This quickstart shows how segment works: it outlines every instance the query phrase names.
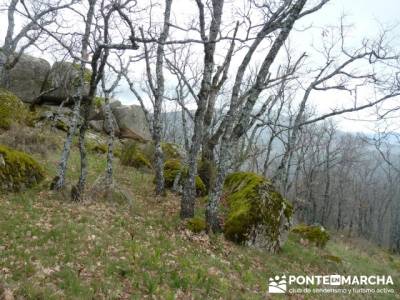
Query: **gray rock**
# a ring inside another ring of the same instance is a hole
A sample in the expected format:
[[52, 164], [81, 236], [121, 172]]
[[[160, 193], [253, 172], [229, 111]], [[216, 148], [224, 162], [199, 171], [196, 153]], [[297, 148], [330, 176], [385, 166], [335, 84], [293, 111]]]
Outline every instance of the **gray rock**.
[[141, 107], [137, 105], [133, 105], [129, 106], [119, 106], [112, 109], [114, 115], [120, 131], [119, 138], [126, 138], [138, 140], [150, 140], [151, 138], [150, 132], [145, 117], [144, 113]]
[[89, 126], [94, 130], [98, 132], [102, 132], [103, 130], [103, 125], [104, 121], [102, 120], [93, 120], [89, 121]]
[[[78, 90], [79, 74], [79, 66], [75, 64], [68, 62], [56, 62], [52, 66], [46, 81], [43, 89], [44, 91], [49, 90], [56, 89], [42, 96], [43, 102], [49, 102], [58, 104], [77, 95]], [[90, 71], [87, 70], [85, 73], [85, 82], [84, 95], [87, 95], [89, 91], [89, 79]]]
[[[108, 134], [110, 133], [110, 129], [107, 122], [104, 120], [92, 120], [90, 121], [89, 122], [89, 126], [94, 130], [98, 132], [104, 132]], [[113, 117], [113, 124], [114, 132], [115, 136], [119, 136], [120, 134], [119, 128], [117, 123], [115, 119], [115, 117]]]
[[[93, 109], [90, 113], [89, 120], [103, 120], [105, 119], [104, 106], [104, 105], [99, 109], [93, 108]], [[110, 107], [112, 111], [118, 107], [122, 107], [122, 103], [120, 101], [113, 99], [110, 102]]]
[[50, 70], [50, 64], [45, 60], [40, 58], [36, 58], [28, 55], [22, 55], [18, 62], [15, 66], [10, 72], [10, 85], [9, 90], [11, 91], [19, 97], [26, 103], [32, 103], [41, 93], [43, 85]]

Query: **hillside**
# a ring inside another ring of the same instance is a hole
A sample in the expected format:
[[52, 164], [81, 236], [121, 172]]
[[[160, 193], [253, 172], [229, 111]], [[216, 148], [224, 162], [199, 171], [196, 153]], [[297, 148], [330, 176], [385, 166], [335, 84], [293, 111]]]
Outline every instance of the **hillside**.
[[[226, 241], [222, 235], [193, 234], [179, 219], [179, 197], [171, 193], [164, 198], [154, 198], [152, 174], [121, 166], [117, 160], [115, 164], [115, 179], [123, 195], [112, 202], [97, 198], [95, 192], [89, 190], [87, 198], [83, 203], [72, 203], [68, 197], [49, 191], [50, 180], [54, 176], [63, 136], [62, 131], [48, 132], [40, 128], [40, 134], [46, 136], [45, 142], [53, 144], [52, 148], [41, 140], [32, 154], [45, 167], [46, 177], [44, 182], [30, 190], [0, 195], [0, 294], [6, 299], [139, 299], [145, 298], [166, 299], [254, 299], [277, 298], [268, 293], [268, 279], [276, 275], [328, 275], [332, 274], [351, 275], [392, 275], [394, 283], [393, 293], [379, 295], [375, 294], [332, 295], [293, 295], [292, 299], [390, 299], [399, 298], [400, 257], [363, 241], [349, 239], [342, 235], [334, 235], [324, 249], [305, 244], [292, 233], [280, 253], [274, 255]], [[90, 189], [98, 177], [105, 169], [105, 155], [91, 152], [89, 157], [90, 167]], [[75, 144], [70, 162], [69, 181], [77, 180], [79, 167], [78, 148]], [[200, 215], [203, 211], [203, 204], [200, 200], [197, 209]], [[11, 139], [12, 133], [8, 132], [1, 140]], [[40, 135], [35, 131], [29, 133], [33, 137]], [[23, 135], [19, 130], [14, 137]]]

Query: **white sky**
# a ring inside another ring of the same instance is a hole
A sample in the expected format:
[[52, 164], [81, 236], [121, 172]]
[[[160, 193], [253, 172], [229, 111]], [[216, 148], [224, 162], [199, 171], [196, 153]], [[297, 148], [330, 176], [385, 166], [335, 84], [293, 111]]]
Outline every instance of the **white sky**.
[[[379, 28], [379, 24], [391, 26], [400, 24], [400, 0], [332, 0], [323, 9], [302, 21], [295, 27], [298, 29], [304, 28], [308, 25], [312, 24], [318, 27], [337, 24], [342, 14], [345, 14], [347, 22], [354, 25], [351, 35], [355, 42], [360, 38], [364, 36], [373, 36]], [[346, 94], [335, 92], [328, 92], [330, 93], [316, 94], [312, 99], [314, 104], [319, 112], [329, 112], [330, 108], [346, 106], [351, 101]], [[348, 114], [343, 117], [337, 117], [340, 129], [347, 131], [369, 131], [373, 126], [372, 122], [364, 121], [356, 121], [356, 119], [369, 120], [372, 118], [371, 111], [355, 114]], [[291, 44], [305, 52], [310, 44], [318, 39], [320, 33], [306, 33], [299, 31], [293, 34], [291, 38]], [[194, 1], [186, 0], [174, 0], [173, 5], [174, 17], [178, 22], [187, 15], [192, 14], [195, 8]], [[124, 104], [130, 104], [137, 103], [132, 94], [128, 90], [126, 85], [122, 85], [117, 96]], [[4, 39], [7, 22], [5, 15], [0, 15], [0, 40]], [[400, 26], [397, 26], [393, 31], [395, 38], [393, 42], [400, 48]], [[396, 99], [397, 103], [400, 103], [400, 99]]]

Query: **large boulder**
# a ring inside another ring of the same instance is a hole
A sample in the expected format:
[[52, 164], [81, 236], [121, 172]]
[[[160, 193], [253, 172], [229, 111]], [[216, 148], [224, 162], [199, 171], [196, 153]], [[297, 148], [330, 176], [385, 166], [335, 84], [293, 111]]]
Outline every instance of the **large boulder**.
[[[98, 105], [102, 98], [96, 97], [95, 101], [94, 106], [91, 111], [89, 117], [89, 123], [90, 127], [96, 131], [100, 132], [104, 132], [108, 134], [112, 131], [108, 123], [105, 119], [105, 105]], [[111, 114], [112, 123], [115, 136], [120, 136], [120, 132], [118, 124], [114, 114]], [[110, 104], [111, 111], [115, 107], [122, 105], [120, 101], [116, 100], [112, 100]]]
[[[114, 129], [115, 135], [121, 138], [131, 139], [142, 142], [150, 141], [151, 137], [148, 125], [143, 111], [141, 106], [135, 105], [128, 106], [124, 105], [118, 100], [112, 99], [110, 105], [113, 117]], [[90, 126], [97, 131], [102, 131], [109, 132], [108, 124], [105, 120], [105, 105], [98, 107], [94, 106], [90, 114]]]
[[[67, 62], [55, 62], [49, 71], [47, 79], [43, 87], [43, 91], [52, 91], [47, 93], [42, 96], [42, 101], [52, 103], [59, 104], [66, 100], [72, 100], [72, 97], [76, 96], [78, 91], [79, 83], [80, 69], [80, 65], [78, 64]], [[89, 90], [89, 85], [91, 77], [91, 73], [89, 70], [85, 70], [84, 77], [84, 96], [88, 94]]]
[[[89, 116], [89, 120], [97, 121], [100, 120], [105, 120], [105, 105], [102, 103], [103, 101], [101, 97], [96, 97], [94, 100], [94, 105], [91, 111]], [[122, 104], [119, 100], [113, 99], [110, 100], [110, 107], [112, 112], [116, 107], [120, 107], [123, 105]]]
[[141, 107], [137, 105], [125, 106], [121, 105], [112, 108], [113, 115], [114, 115], [120, 131], [119, 136], [121, 138], [125, 138], [137, 140], [142, 141], [146, 141], [151, 139], [149, 128], [143, 111]]
[[44, 172], [41, 166], [29, 155], [23, 152], [14, 150], [6, 146], [0, 145], [0, 191], [19, 191], [19, 190], [31, 187], [44, 179]]
[[241, 244], [249, 245], [265, 249], [270, 252], [277, 252], [285, 241], [291, 222], [291, 217], [293, 213], [292, 205], [277, 191], [269, 180], [257, 174], [248, 172], [236, 172], [227, 176], [224, 185], [224, 196], [226, 208], [224, 210], [224, 234], [228, 239]]
[[44, 83], [47, 77], [50, 70], [50, 64], [45, 60], [41, 58], [38, 58], [27, 55], [22, 55], [17, 63], [14, 67], [10, 72], [10, 83], [9, 90], [18, 96], [21, 100], [25, 102], [30, 103], [34, 102], [41, 93]]

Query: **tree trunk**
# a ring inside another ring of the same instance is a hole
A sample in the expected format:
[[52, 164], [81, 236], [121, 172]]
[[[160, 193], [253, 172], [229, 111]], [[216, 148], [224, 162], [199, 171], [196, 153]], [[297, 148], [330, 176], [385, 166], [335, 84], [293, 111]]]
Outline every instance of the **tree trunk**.
[[105, 121], [107, 122], [108, 130], [109, 130], [108, 135], [108, 139], [107, 144], [108, 142], [107, 155], [107, 160], [105, 180], [107, 197], [111, 195], [110, 193], [113, 186], [113, 164], [114, 154], [113, 156], [114, 142], [115, 136], [114, 127], [111, 108], [110, 106], [109, 97], [107, 94], [105, 97]]
[[81, 96], [80, 96], [75, 99], [72, 117], [71, 118], [70, 125], [64, 145], [63, 150], [60, 161], [58, 167], [57, 176], [53, 180], [51, 187], [52, 190], [60, 191], [64, 187], [67, 167], [69, 156], [70, 154], [73, 137], [75, 134], [78, 124], [80, 116], [80, 112]]
[[238, 102], [241, 83], [241, 80], [239, 80], [244, 73], [247, 65], [251, 58], [251, 48], [239, 68], [234, 87], [232, 91], [230, 108], [224, 121], [225, 125], [224, 132], [222, 136], [220, 153], [218, 169], [216, 179], [209, 196], [209, 201], [205, 213], [208, 230], [217, 231], [219, 230], [218, 210], [219, 202], [223, 187], [223, 185], [232, 155], [231, 150], [233, 145], [245, 134], [248, 129], [251, 118], [251, 113], [258, 97], [262, 91], [271, 66], [275, 59], [279, 51], [288, 37], [294, 24], [305, 4], [306, 0], [299, 0], [294, 6], [287, 20], [283, 25], [281, 31], [272, 45], [270, 50], [264, 60], [257, 75], [256, 83], [246, 92], [248, 95], [245, 105], [239, 110], [240, 103]]
[[181, 210], [180, 214], [181, 218], [190, 218], [194, 216], [194, 211], [196, 192], [195, 181], [195, 177], [197, 174], [197, 156], [199, 152], [203, 137], [204, 131], [204, 119], [208, 103], [212, 85], [212, 76], [214, 69], [214, 56], [216, 45], [215, 41], [219, 35], [224, 2], [223, 0], [213, 0], [212, 3], [213, 10], [212, 12], [213, 16], [209, 32], [209, 38], [207, 39], [205, 35], [205, 27], [204, 4], [199, 0], [196, 1], [199, 8], [202, 31], [201, 35], [204, 43], [204, 68], [200, 91], [198, 95], [198, 105], [194, 119], [194, 125], [191, 149], [190, 147], [188, 162], [189, 166], [188, 175], [184, 187], [181, 203]]
[[[82, 60], [80, 63], [80, 73], [78, 90], [78, 94], [75, 100], [72, 118], [69, 131], [67, 135], [59, 165], [57, 176], [53, 180], [51, 188], [55, 190], [60, 190], [64, 187], [66, 171], [73, 137], [76, 131], [80, 115], [80, 108], [83, 97], [84, 89], [84, 82], [85, 66], [86, 64], [84, 60], [87, 59], [88, 55], [89, 39], [91, 27], [93, 19], [96, 0], [90, 0], [89, 3], [90, 5], [87, 14], [86, 18], [85, 31], [84, 35], [82, 39], [82, 43], [81, 56]], [[74, 200], [80, 198], [80, 190], [76, 190], [76, 187], [71, 191]], [[82, 150], [81, 139], [81, 134], [80, 137], [80, 150]], [[84, 175], [81, 170], [81, 176]], [[84, 130], [83, 132], [83, 138], [84, 136]], [[84, 144], [83, 146], [83, 152], [84, 150]]]

